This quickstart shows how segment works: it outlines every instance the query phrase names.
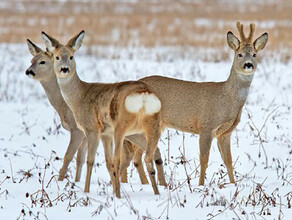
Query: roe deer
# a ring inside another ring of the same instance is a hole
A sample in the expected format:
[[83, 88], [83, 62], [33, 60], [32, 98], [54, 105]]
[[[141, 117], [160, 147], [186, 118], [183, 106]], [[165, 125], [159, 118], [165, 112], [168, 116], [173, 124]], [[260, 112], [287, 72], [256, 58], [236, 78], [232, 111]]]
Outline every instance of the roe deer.
[[[76, 72], [76, 65], [73, 55], [80, 47], [86, 32], [82, 31], [74, 37], [65, 45], [61, 44], [56, 40], [42, 31], [42, 37], [49, 51], [53, 53], [54, 68], [57, 79], [63, 98], [72, 111], [78, 127], [83, 130], [86, 136], [88, 144], [87, 159], [87, 172], [84, 192], [89, 192], [92, 168], [100, 136], [104, 141], [104, 147], [110, 149], [107, 157], [112, 164], [112, 169], [110, 173], [114, 191], [117, 197], [120, 198], [120, 170], [122, 174], [124, 168], [120, 166], [120, 152], [125, 136], [132, 134], [144, 133], [147, 141], [145, 160], [154, 193], [159, 194], [155, 179], [155, 171], [153, 165], [153, 160], [160, 134], [160, 126], [161, 120], [160, 116], [161, 102], [146, 84], [142, 82], [132, 81], [111, 84], [99, 83], [88, 83], [80, 80]], [[112, 158], [111, 148], [113, 138], [115, 143], [114, 158]]]
[[[230, 48], [234, 50], [235, 54], [233, 63], [229, 77], [226, 81], [217, 83], [213, 82], [207, 82], [199, 83], [158, 76], [151, 76], [139, 80], [149, 85], [161, 101], [162, 105], [161, 113], [162, 121], [162, 127], [168, 127], [187, 132], [199, 134], [200, 158], [200, 172], [199, 185], [203, 185], [209, 158], [209, 153], [213, 137], [218, 139], [218, 147], [222, 158], [227, 168], [228, 175], [231, 183], [235, 183], [233, 172], [231, 151], [230, 148], [230, 137], [232, 132], [240, 121], [243, 106], [244, 106], [257, 64], [256, 54], [265, 47], [268, 40], [268, 34], [264, 33], [253, 42], [252, 41], [255, 28], [255, 24], [250, 24], [250, 31], [247, 38], [243, 31], [243, 25], [237, 22], [237, 27], [240, 34], [240, 41], [230, 30], [227, 34], [227, 42]], [[143, 136], [134, 136], [127, 139], [143, 139]]]
[[[28, 39], [27, 42], [29, 50], [33, 57], [31, 66], [26, 71], [26, 75], [29, 77], [39, 81], [44, 89], [47, 96], [51, 104], [57, 112], [61, 120], [62, 125], [66, 130], [70, 131], [70, 135], [71, 139], [65, 155], [63, 165], [59, 173], [59, 180], [63, 180], [64, 177], [69, 164], [72, 160], [78, 148], [76, 173], [75, 180], [76, 182], [80, 181], [81, 171], [85, 160], [86, 148], [86, 139], [84, 133], [77, 126], [72, 112], [62, 97], [53, 66], [52, 53], [44, 51]], [[129, 164], [132, 158], [135, 166], [138, 171], [140, 179], [142, 184], [146, 184], [148, 183], [141, 160], [143, 150], [125, 139], [124, 144], [125, 149], [128, 153], [125, 156], [121, 155], [121, 161], [125, 160]], [[127, 169], [121, 175], [121, 182], [127, 182]]]
[[81, 172], [86, 152], [86, 140], [85, 136], [81, 130], [77, 126], [75, 122], [73, 114], [65, 102], [61, 94], [54, 71], [52, 59], [52, 54], [44, 51], [29, 40], [27, 40], [28, 47], [30, 52], [33, 56], [32, 63], [30, 67], [26, 71], [26, 75], [29, 77], [39, 81], [44, 89], [49, 101], [54, 108], [57, 112], [60, 118], [63, 127], [70, 132], [70, 141], [66, 153], [64, 157], [63, 165], [59, 172], [58, 180], [62, 181], [64, 178], [69, 164], [72, 160], [77, 150], [78, 150], [76, 165], [77, 165], [75, 179], [76, 182], [80, 181]]

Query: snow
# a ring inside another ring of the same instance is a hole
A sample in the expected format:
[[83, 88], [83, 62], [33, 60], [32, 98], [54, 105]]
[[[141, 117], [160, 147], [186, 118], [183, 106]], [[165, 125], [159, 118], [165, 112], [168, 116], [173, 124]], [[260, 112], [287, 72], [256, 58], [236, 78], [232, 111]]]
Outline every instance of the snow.
[[[236, 184], [229, 184], [226, 169], [222, 162], [215, 139], [212, 144], [205, 186], [198, 186], [199, 172], [199, 157], [198, 136], [170, 129], [165, 130], [161, 137], [159, 144], [165, 166], [165, 176], [169, 184], [169, 189], [159, 186], [160, 196], [155, 196], [150, 185], [141, 185], [137, 173], [132, 163], [128, 169], [128, 183], [122, 184], [122, 199], [114, 198], [109, 176], [106, 169], [102, 145], [99, 146], [93, 171], [90, 193], [83, 193], [86, 167], [83, 167], [81, 182], [74, 184], [75, 160], [70, 163], [67, 178], [62, 182], [57, 182], [57, 177], [69, 139], [69, 133], [60, 127], [60, 119], [46, 99], [45, 94], [39, 83], [26, 77], [24, 73], [29, 66], [31, 57], [25, 45], [9, 45], [1, 44], [0, 50], [0, 219], [88, 219], [94, 215], [99, 219], [263, 219], [291, 219], [292, 179], [291, 165], [292, 145], [292, 114], [291, 110], [292, 102], [292, 63], [283, 63], [265, 56], [264, 50], [248, 96], [248, 100], [243, 110], [241, 121], [233, 133], [231, 142]], [[206, 62], [181, 53], [175, 53], [177, 57], [157, 56], [165, 48], [152, 49], [146, 57], [141, 56], [146, 50], [142, 48], [124, 48], [119, 55], [120, 59], [108, 57], [104, 58], [86, 54], [85, 47], [75, 57], [79, 74], [83, 80], [109, 82], [137, 79], [146, 76], [156, 74], [197, 81], [222, 81], [228, 77], [232, 60], [221, 62]], [[112, 53], [113, 48], [104, 49]], [[186, 180], [188, 175], [190, 179], [190, 185]]]

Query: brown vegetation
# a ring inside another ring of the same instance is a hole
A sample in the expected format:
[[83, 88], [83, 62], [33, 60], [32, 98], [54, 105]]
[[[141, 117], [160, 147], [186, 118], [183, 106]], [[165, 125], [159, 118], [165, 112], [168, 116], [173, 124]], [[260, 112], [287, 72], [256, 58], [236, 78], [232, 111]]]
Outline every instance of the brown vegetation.
[[257, 34], [265, 31], [269, 32], [269, 42], [267, 50], [286, 50], [292, 47], [291, 35], [292, 31], [292, 2], [283, 0], [255, 1], [210, 0], [206, 1], [199, 0], [195, 1], [182, 0], [178, 1], [173, 0], [151, 1], [142, 0], [138, 1], [106, 1], [94, 0], [90, 2], [74, 1], [62, 2], [50, 0], [46, 1], [11, 0], [2, 0], [0, 6], [0, 42], [17, 43], [24, 43], [27, 37], [40, 43], [40, 32], [44, 30], [62, 40], [66, 39], [74, 33], [84, 29], [87, 35], [85, 39], [85, 45], [140, 46], [152, 47], [157, 46], [183, 46], [221, 48], [226, 47], [226, 34], [228, 30], [233, 30], [235, 21], [239, 20], [244, 23], [255, 22], [257, 27]]

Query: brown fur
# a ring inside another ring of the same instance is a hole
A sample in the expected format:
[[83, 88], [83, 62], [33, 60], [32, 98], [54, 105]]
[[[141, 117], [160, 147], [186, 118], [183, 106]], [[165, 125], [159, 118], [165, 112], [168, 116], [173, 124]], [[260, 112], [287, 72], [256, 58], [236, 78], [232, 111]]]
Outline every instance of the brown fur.
[[134, 165], [136, 168], [139, 174], [140, 180], [142, 184], [148, 184], [148, 181], [146, 177], [141, 159], [143, 151], [143, 150], [136, 145], [135, 145], [130, 142], [125, 140], [124, 143], [122, 150], [121, 157], [121, 182], [126, 183], [127, 183], [127, 169], [126, 169], [129, 165], [130, 161], [132, 160]]
[[[62, 168], [60, 170], [58, 180], [62, 181], [64, 178], [69, 164], [72, 160], [78, 148], [76, 164], [77, 168], [76, 169], [75, 181], [79, 183], [83, 164], [85, 163], [86, 146], [87, 142], [85, 136], [82, 131], [78, 129], [72, 112], [62, 97], [61, 93], [53, 67], [52, 54], [44, 51], [29, 40], [27, 40], [29, 50], [34, 57], [33, 57], [31, 66], [25, 71], [29, 74], [30, 71], [33, 71], [35, 75], [32, 78], [39, 81], [44, 89], [49, 100], [51, 104], [57, 112], [60, 118], [63, 127], [70, 132], [70, 140], [64, 159]], [[143, 150], [139, 148], [130, 142], [125, 140], [124, 144], [131, 153], [131, 156], [127, 162], [129, 166], [129, 164], [132, 159], [138, 164], [142, 164], [141, 158], [142, 156]], [[140, 168], [137, 168], [142, 184], [146, 184], [148, 183], [144, 172], [143, 165], [141, 165]], [[127, 182], [127, 170], [124, 170], [123, 182]], [[121, 160], [124, 161], [124, 157], [121, 153]], [[41, 61], [46, 62], [40, 66]], [[158, 173], [158, 175], [163, 175], [163, 173]]]
[[[76, 171], [75, 180], [76, 182], [80, 181], [81, 172], [84, 161], [85, 154], [86, 150], [86, 140], [85, 136], [81, 130], [79, 130], [75, 122], [73, 114], [65, 102], [61, 94], [54, 71], [53, 67], [53, 63], [51, 59], [52, 54], [42, 50], [34, 44], [29, 40], [27, 40], [28, 46], [31, 53], [34, 56], [31, 62], [31, 66], [27, 70], [26, 72], [28, 75], [29, 71], [33, 71], [35, 75], [33, 78], [39, 81], [44, 89], [47, 96], [51, 104], [57, 112], [60, 118], [63, 127], [70, 132], [70, 141], [66, 153], [64, 157], [63, 165], [59, 172], [58, 180], [62, 181], [64, 178], [69, 164], [72, 160], [77, 150], [78, 150], [77, 158], [76, 163], [77, 167]], [[41, 61], [45, 62], [44, 64], [40, 64]]]
[[[125, 100], [129, 95], [146, 91], [150, 91], [149, 86], [142, 82], [137, 82], [131, 81], [111, 84], [95, 83], [87, 83], [80, 80], [76, 72], [75, 62], [73, 56], [76, 50], [80, 48], [85, 33], [82, 31], [68, 42], [66, 46], [60, 44], [54, 39], [43, 32], [42, 35], [47, 47], [54, 55], [54, 68], [63, 97], [65, 101], [72, 111], [75, 119], [78, 125], [84, 132], [87, 138], [88, 143], [87, 166], [87, 171], [85, 187], [85, 192], [89, 192], [90, 182], [94, 159], [100, 137], [104, 137], [104, 144], [107, 151], [106, 156], [107, 164], [112, 163], [108, 167], [116, 196], [120, 199], [120, 161], [121, 149], [125, 136], [132, 134], [145, 133], [147, 142], [145, 161], [153, 189], [155, 194], [159, 194], [155, 179], [155, 173], [153, 165], [153, 159], [157, 146], [158, 140], [160, 136], [160, 111], [149, 115], [143, 112], [143, 108], [137, 113], [129, 113], [125, 106]], [[115, 115], [111, 117], [111, 104], [115, 98]], [[112, 159], [111, 144], [113, 138], [115, 145], [114, 156]], [[139, 124], [138, 118], [143, 118]]]
[[[209, 82], [199, 83], [158, 76], [152, 76], [141, 79], [140, 81], [147, 83], [155, 92], [162, 103], [162, 107], [161, 111], [162, 117], [162, 125], [186, 132], [195, 133], [200, 135], [200, 159], [201, 169], [199, 185], [203, 185], [208, 162], [211, 143], [213, 138], [218, 138], [218, 146], [223, 160], [227, 168], [230, 182], [235, 182], [233, 174], [232, 160], [230, 146], [230, 137], [232, 132], [239, 122], [243, 106], [246, 100], [249, 88], [252, 81], [257, 62], [255, 54], [258, 50], [263, 49], [268, 39], [267, 33], [263, 34], [253, 43], [251, 43], [251, 36], [254, 31], [254, 25], [250, 25], [251, 30], [247, 42], [244, 34], [242, 25], [237, 25], [240, 32], [240, 35], [243, 41], [241, 42], [230, 32], [227, 34], [228, 44], [235, 52], [233, 64], [229, 77], [227, 81], [215, 83], [216, 82]], [[247, 62], [253, 65], [252, 71], [248, 71], [243, 67]]]

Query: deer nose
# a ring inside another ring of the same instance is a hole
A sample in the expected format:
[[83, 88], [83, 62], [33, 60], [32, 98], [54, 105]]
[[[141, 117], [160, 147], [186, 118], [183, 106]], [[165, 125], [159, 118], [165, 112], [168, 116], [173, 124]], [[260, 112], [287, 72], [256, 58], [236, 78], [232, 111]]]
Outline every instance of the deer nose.
[[30, 75], [35, 76], [35, 73], [31, 70], [26, 70], [26, 72], [25, 72], [28, 77]]
[[251, 63], [249, 62], [244, 64], [244, 69], [253, 69], [254, 67], [255, 66]]
[[61, 71], [59, 72], [68, 73], [69, 72], [69, 68], [67, 67], [61, 67]]

